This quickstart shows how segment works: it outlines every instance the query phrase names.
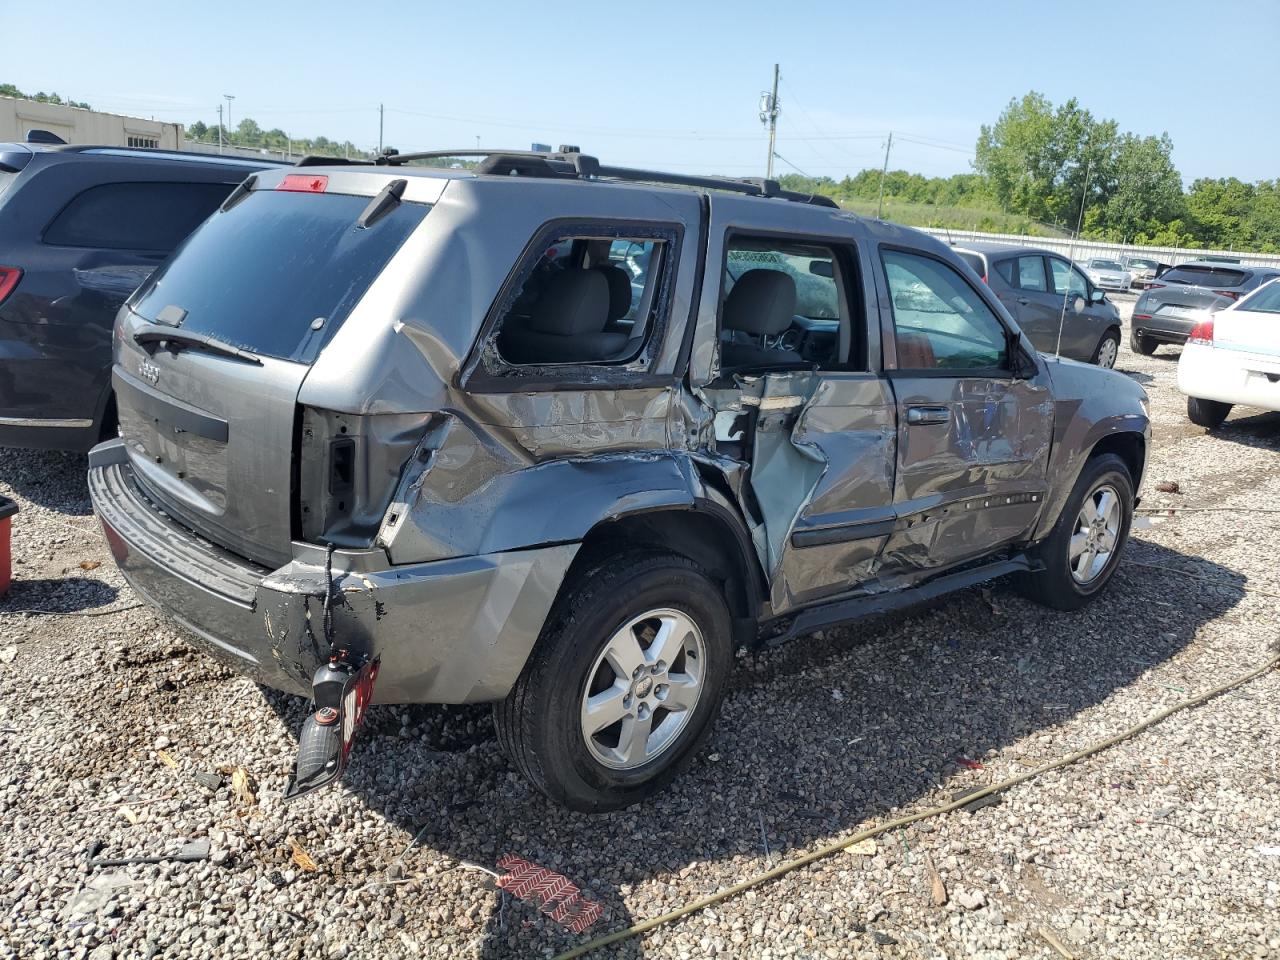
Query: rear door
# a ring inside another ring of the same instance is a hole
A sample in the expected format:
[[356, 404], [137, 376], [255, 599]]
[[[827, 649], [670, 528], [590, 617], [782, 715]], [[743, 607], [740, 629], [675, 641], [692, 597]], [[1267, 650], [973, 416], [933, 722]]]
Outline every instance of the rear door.
[[1057, 337], [1062, 305], [1062, 297], [1054, 293], [1050, 285], [1043, 256], [1036, 254], [1028, 254], [1000, 261], [995, 268], [1010, 288], [1001, 294], [1000, 299], [1016, 319], [1020, 328], [1040, 352], [1053, 353], [1057, 346]]
[[[867, 326], [867, 304], [876, 302], [859, 225], [822, 211], [715, 194], [710, 200], [712, 217], [699, 326], [719, 348], [719, 376], [698, 390], [715, 413], [715, 454], [740, 466], [735, 485], [771, 587], [771, 605], [776, 614], [848, 592], [876, 578], [878, 558], [893, 523], [894, 403], [887, 383], [868, 367], [868, 358], [879, 354], [878, 328]], [[732, 314], [744, 305], [729, 296], [748, 274], [763, 270], [787, 275], [795, 292], [793, 315], [765, 332], [745, 333]]]
[[[132, 300], [117, 329], [116, 385], [122, 432], [139, 486], [179, 521], [226, 548], [264, 564], [279, 565], [290, 559], [293, 528], [295, 434], [299, 418], [296, 397], [312, 361], [429, 208], [424, 204], [404, 202], [366, 228], [357, 222], [370, 203], [370, 196], [258, 189], [202, 226]], [[154, 342], [171, 328], [173, 340]], [[208, 337], [206, 348], [190, 342]], [[322, 186], [325, 177], [307, 177]]]
[[888, 380], [892, 385], [897, 411], [897, 468], [893, 491], [898, 523], [881, 556], [884, 572], [909, 577], [962, 564], [1026, 535], [1038, 515], [1046, 488], [1046, 468], [1053, 423], [1053, 404], [1046, 374], [1035, 364], [1015, 376], [1020, 363], [1008, 331], [991, 305], [944, 259], [923, 251], [881, 246], [879, 280], [884, 293], [881, 320]]

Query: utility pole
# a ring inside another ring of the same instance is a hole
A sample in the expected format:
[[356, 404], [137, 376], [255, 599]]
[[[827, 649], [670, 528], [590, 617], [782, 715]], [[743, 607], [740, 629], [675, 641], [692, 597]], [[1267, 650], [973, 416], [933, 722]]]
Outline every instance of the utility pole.
[[233, 95], [228, 95], [224, 94], [223, 97], [227, 103], [226, 113], [227, 133], [227, 139], [229, 145], [230, 143], [230, 129], [232, 121], [231, 116], [231, 101], [236, 97]]
[[882, 219], [883, 205], [884, 184], [888, 166], [893, 137], [893, 132], [890, 131], [885, 151], [885, 156], [880, 180], [877, 219]]
[[378, 153], [381, 157], [383, 150], [384, 108], [384, 106], [380, 102], [379, 109], [379, 130]]
[[223, 107], [220, 103], [218, 106], [218, 152], [220, 156], [223, 152]]
[[780, 104], [778, 100], [778, 89], [780, 72], [779, 65], [775, 63], [772, 88], [772, 92], [764, 91], [761, 95], [759, 116], [762, 124], [767, 124], [769, 131], [769, 139], [768, 156], [766, 170], [766, 179], [772, 179], [776, 140], [776, 129], [777, 119], [780, 112]]

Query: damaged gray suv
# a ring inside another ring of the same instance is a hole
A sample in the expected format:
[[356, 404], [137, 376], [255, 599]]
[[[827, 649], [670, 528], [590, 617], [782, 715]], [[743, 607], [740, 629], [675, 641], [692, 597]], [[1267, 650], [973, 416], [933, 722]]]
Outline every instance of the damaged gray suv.
[[1096, 597], [1114, 573], [1127, 537], [1150, 438], [1146, 394], [1131, 379], [1103, 368], [1041, 358], [979, 276], [943, 244], [919, 232], [849, 214], [823, 198], [784, 193], [774, 182], [691, 177], [615, 168], [566, 147], [556, 153], [476, 153], [471, 168], [415, 165], [447, 154], [388, 157], [375, 163], [313, 164], [252, 175], [125, 304], [116, 320], [114, 381], [122, 435], [92, 451], [89, 488], [116, 562], [132, 586], [213, 654], [264, 685], [310, 697], [290, 796], [340, 777], [367, 703], [494, 703], [498, 738], [513, 763], [545, 794], [578, 810], [604, 810], [634, 803], [666, 783], [707, 737], [739, 644], [773, 643], [1008, 574], [1044, 604], [1069, 611]]

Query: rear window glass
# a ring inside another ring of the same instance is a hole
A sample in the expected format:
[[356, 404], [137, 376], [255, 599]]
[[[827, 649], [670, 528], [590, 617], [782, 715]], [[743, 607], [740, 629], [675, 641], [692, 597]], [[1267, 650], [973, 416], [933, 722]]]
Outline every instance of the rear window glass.
[[1272, 313], [1280, 313], [1280, 281], [1272, 281], [1262, 287], [1252, 295], [1240, 302], [1239, 310]]
[[1247, 275], [1244, 271], [1211, 266], [1185, 265], [1175, 268], [1165, 273], [1161, 279], [1169, 283], [1175, 283], [1217, 287], [1236, 287], [1244, 283]]
[[2, 197], [18, 175], [13, 172], [0, 170], [0, 197]]
[[966, 252], [958, 252], [959, 257], [963, 260], [980, 276], [986, 277], [986, 267], [981, 257], [977, 254]]
[[65, 246], [163, 252], [170, 252], [223, 202], [233, 188], [230, 184], [161, 182], [153, 183], [133, 183], [104, 184], [87, 189], [71, 200], [46, 228], [43, 239], [46, 244]]
[[371, 197], [256, 190], [228, 211], [217, 214], [192, 236], [140, 292], [133, 310], [152, 322], [170, 304], [186, 311], [182, 329], [202, 333], [261, 355], [310, 362], [338, 328], [411, 231], [423, 220], [430, 207], [405, 201], [365, 229], [356, 225]]

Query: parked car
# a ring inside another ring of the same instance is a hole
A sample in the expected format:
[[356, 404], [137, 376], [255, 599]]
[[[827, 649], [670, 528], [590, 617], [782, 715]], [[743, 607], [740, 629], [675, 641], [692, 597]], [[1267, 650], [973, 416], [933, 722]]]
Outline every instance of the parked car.
[[1204, 315], [1215, 313], [1267, 282], [1280, 275], [1280, 269], [1227, 265], [1217, 261], [1199, 260], [1181, 264], [1166, 273], [1138, 298], [1131, 319], [1130, 342], [1133, 351], [1146, 355], [1152, 355], [1160, 344], [1184, 344], [1193, 326]]
[[247, 174], [265, 168], [262, 162], [155, 150], [56, 144], [48, 134], [26, 143], [0, 143], [0, 446], [39, 447], [84, 451], [116, 430], [110, 383], [112, 322], [123, 301], [198, 223], [208, 217]]
[[971, 243], [955, 251], [974, 267], [1039, 351], [1097, 364], [1109, 368], [1113, 366], [1118, 355], [1121, 333], [1121, 320], [1115, 305], [1106, 299], [1105, 292], [1092, 283], [1079, 268], [1060, 255], [1042, 248], [978, 243]]
[[1131, 283], [1130, 275], [1124, 266], [1119, 260], [1103, 258], [1091, 258], [1086, 265], [1085, 272], [1093, 286], [1101, 289], [1122, 292], [1128, 291]]
[[1179, 359], [1178, 387], [1187, 397], [1188, 418], [1195, 424], [1210, 429], [1216, 428], [1226, 419], [1234, 405], [1245, 405], [1280, 412], [1280, 280], [1273, 279], [1244, 298], [1200, 319], [1193, 327]]
[[1171, 265], [1146, 257], [1129, 256], [1124, 259], [1124, 266], [1129, 275], [1131, 289], [1145, 289], [1154, 281], [1171, 269]]
[[137, 592], [192, 634], [194, 643], [262, 683], [314, 699], [301, 734], [291, 797], [338, 777], [367, 702], [494, 703], [498, 738], [514, 764], [540, 791], [578, 810], [602, 810], [635, 803], [668, 781], [706, 738], [740, 644], [773, 643], [1010, 573], [1047, 606], [1074, 610], [1097, 597], [1116, 570], [1150, 443], [1146, 395], [1131, 378], [1071, 361], [1047, 362], [958, 257], [932, 236], [839, 211], [828, 199], [783, 192], [773, 183], [631, 171], [565, 152], [488, 154], [471, 170], [405, 165], [457, 153], [402, 155], [379, 162], [263, 172], [249, 178], [128, 301], [117, 318], [115, 371], [122, 435], [91, 452], [88, 487], [116, 563]]

